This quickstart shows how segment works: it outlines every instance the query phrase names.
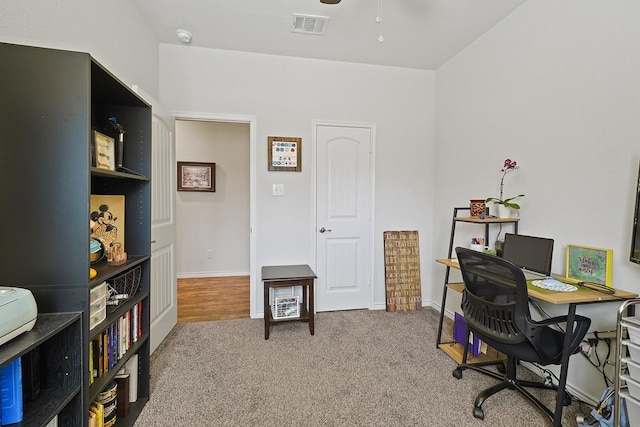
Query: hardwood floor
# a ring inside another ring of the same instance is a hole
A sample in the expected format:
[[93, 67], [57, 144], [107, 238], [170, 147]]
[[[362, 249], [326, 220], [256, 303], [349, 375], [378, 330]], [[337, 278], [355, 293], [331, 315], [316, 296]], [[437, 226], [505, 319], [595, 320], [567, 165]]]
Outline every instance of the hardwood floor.
[[195, 278], [177, 279], [178, 315], [178, 322], [194, 322], [246, 318], [250, 317], [250, 289], [249, 276], [233, 276], [229, 277]]

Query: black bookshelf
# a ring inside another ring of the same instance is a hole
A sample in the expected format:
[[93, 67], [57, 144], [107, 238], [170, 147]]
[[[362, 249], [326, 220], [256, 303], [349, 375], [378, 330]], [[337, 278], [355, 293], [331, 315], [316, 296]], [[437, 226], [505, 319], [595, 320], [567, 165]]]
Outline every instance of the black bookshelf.
[[[3, 207], [0, 211], [0, 222], [3, 226], [3, 237], [0, 241], [0, 251], [3, 255], [0, 281], [3, 285], [31, 289], [41, 313], [81, 312], [81, 362], [75, 373], [81, 378], [79, 395], [82, 421], [60, 424], [74, 426], [86, 425], [90, 403], [95, 393], [89, 378], [89, 343], [116, 315], [108, 314], [106, 320], [90, 330], [90, 289], [129, 268], [140, 266], [142, 273], [138, 292], [118, 309], [125, 311], [142, 301], [142, 334], [135, 347], [122, 357], [123, 364], [134, 354], [139, 355], [138, 408], [149, 399], [149, 343], [151, 164], [151, 107], [87, 53], [42, 48], [0, 43], [0, 56], [4, 65], [0, 69], [0, 139], [0, 192], [3, 196]], [[89, 210], [91, 194], [125, 196], [125, 250], [129, 256], [126, 264], [114, 267], [103, 261], [91, 266], [89, 258]], [[92, 165], [92, 141], [94, 130], [117, 139], [119, 135], [108, 120], [113, 115], [126, 128], [122, 169], [117, 171], [99, 169]], [[136, 415], [118, 421], [115, 426], [132, 425]], [[97, 278], [89, 279], [90, 266], [98, 271]], [[116, 373], [111, 372], [102, 380], [106, 381]]]

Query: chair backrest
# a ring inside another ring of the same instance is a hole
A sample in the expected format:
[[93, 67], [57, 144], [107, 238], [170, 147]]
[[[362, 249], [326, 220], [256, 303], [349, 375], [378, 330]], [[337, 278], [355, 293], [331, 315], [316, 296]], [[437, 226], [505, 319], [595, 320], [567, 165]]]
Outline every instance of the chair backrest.
[[551, 274], [551, 269], [554, 241], [553, 239], [534, 236], [506, 233], [504, 243], [502, 257], [523, 268], [547, 275]]
[[505, 259], [492, 255], [463, 248], [456, 248], [457, 255], [465, 286], [462, 299], [462, 309], [467, 322], [470, 328], [478, 333], [496, 341], [507, 344], [514, 344], [527, 340], [528, 322], [530, 318], [526, 279], [520, 267]]

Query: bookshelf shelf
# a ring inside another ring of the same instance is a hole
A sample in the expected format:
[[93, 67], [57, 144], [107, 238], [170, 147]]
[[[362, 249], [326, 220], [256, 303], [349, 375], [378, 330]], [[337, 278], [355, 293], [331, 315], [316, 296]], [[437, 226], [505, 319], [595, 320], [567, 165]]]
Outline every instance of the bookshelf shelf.
[[[487, 354], [482, 354], [475, 356], [469, 354], [467, 363], [472, 364], [480, 364], [506, 360], [506, 356], [489, 347]], [[461, 365], [463, 357], [463, 347], [458, 343], [440, 343], [437, 347], [441, 350], [456, 362]]]
[[[116, 366], [123, 366], [136, 354], [138, 361], [138, 400], [127, 418], [116, 422], [116, 427], [132, 425], [149, 397], [151, 233], [151, 106], [87, 53], [0, 43], [0, 56], [10, 65], [0, 70], [4, 91], [0, 103], [4, 138], [15, 143], [0, 145], [0, 158], [4, 161], [0, 176], [0, 191], [6, 206], [12, 206], [2, 216], [4, 229], [0, 247], [3, 258], [0, 281], [5, 286], [18, 286], [32, 291], [40, 313], [80, 312], [78, 353], [80, 361], [68, 375], [79, 379], [77, 385], [69, 386], [66, 378], [56, 377], [51, 386], [51, 397], [58, 402], [55, 389], [65, 390], [78, 387], [76, 402], [41, 405], [54, 415], [58, 406], [78, 405], [76, 418], [69, 422], [59, 419], [59, 425], [79, 426], [87, 424], [91, 402], [99, 391], [89, 369], [89, 344], [93, 338], [134, 305], [141, 306], [141, 333], [136, 343], [123, 355]], [[92, 265], [89, 260], [91, 195], [124, 196], [123, 220], [124, 250], [128, 255], [126, 263], [117, 266], [109, 265], [104, 260]], [[93, 328], [89, 327], [92, 289], [134, 267], [140, 267], [140, 282], [137, 292]], [[123, 159], [116, 171], [95, 168], [94, 130], [118, 141], [118, 132], [109, 120], [114, 116], [125, 129], [123, 150], [116, 144], [114, 157]], [[97, 277], [89, 279], [89, 267], [97, 269]], [[102, 378], [105, 383], [115, 375], [115, 371]], [[38, 421], [32, 425], [47, 425]]]

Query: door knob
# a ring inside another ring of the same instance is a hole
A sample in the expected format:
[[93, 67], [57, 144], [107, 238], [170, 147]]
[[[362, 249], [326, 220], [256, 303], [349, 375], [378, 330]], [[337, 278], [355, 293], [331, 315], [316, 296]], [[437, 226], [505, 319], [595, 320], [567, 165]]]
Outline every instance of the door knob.
[[319, 229], [320, 234], [321, 233], [330, 232], [333, 230], [329, 229], [325, 229], [325, 227], [323, 227]]

